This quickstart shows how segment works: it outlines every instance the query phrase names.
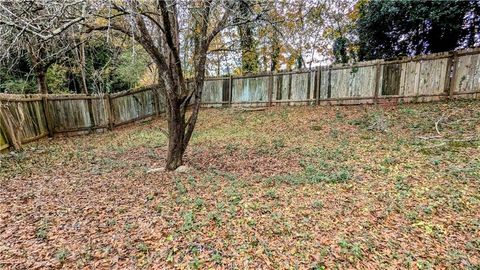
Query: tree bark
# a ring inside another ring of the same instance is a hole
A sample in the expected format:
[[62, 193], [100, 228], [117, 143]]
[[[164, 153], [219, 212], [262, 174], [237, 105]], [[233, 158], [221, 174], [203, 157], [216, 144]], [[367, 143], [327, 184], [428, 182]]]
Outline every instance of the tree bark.
[[183, 155], [186, 149], [185, 138], [185, 110], [182, 109], [180, 105], [173, 101], [173, 106], [168, 105], [168, 135], [169, 139], [166, 163], [166, 170], [174, 170], [183, 164]]
[[81, 76], [82, 84], [81, 82], [82, 93], [88, 95], [88, 90], [86, 78], [86, 70], [85, 51], [85, 45], [82, 40], [81, 42], [82, 42], [79, 47], [80, 47], [78, 52], [80, 65]]
[[39, 91], [41, 94], [48, 94], [48, 87], [46, 81], [46, 71], [41, 68], [39, 68], [39, 69], [35, 71], [38, 85]]

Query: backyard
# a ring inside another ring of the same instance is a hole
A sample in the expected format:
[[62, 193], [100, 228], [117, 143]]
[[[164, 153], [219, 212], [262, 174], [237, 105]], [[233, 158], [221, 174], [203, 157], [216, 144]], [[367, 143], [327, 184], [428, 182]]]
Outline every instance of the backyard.
[[0, 158], [0, 268], [12, 269], [61, 268], [124, 268], [321, 269], [351, 268], [480, 269], [480, 101], [454, 101], [421, 104], [327, 107], [273, 107], [265, 110], [251, 111], [236, 108], [203, 110], [185, 157], [188, 172], [163, 172], [167, 140], [162, 130], [167, 127], [164, 117], [133, 124], [107, 132], [80, 136], [45, 139], [25, 145], [23, 151], [3, 153]]

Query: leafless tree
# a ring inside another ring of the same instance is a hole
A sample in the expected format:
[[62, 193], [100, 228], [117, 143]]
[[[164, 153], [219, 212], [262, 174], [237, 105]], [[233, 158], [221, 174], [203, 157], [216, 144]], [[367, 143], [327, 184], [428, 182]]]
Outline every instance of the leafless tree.
[[80, 43], [74, 41], [76, 37], [72, 37], [73, 26], [84, 20], [87, 6], [87, 2], [83, 0], [80, 1], [76, 0], [51, 0], [47, 1], [0, 1], [0, 33], [1, 41], [0, 46], [2, 53], [0, 60], [4, 61], [13, 55], [17, 57], [22, 54], [27, 53], [32, 65], [32, 70], [36, 77], [40, 93], [46, 94], [48, 91], [46, 80], [46, 75], [48, 68], [60, 58], [64, 56], [66, 52], [76, 47]]
[[[165, 96], [166, 110], [168, 122], [168, 148], [166, 164], [166, 170], [173, 170], [183, 164], [183, 157], [193, 133], [197, 121], [204, 82], [207, 54], [211, 43], [220, 32], [227, 28], [259, 20], [262, 14], [261, 2], [248, 1], [249, 11], [240, 15], [234, 11], [245, 1], [229, 0], [184, 1], [179, 0], [153, 1], [137, 1], [133, 0], [126, 2], [107, 2], [97, 9], [94, 18], [103, 18], [104, 23], [94, 23], [86, 25], [89, 31], [98, 30], [113, 30], [121, 32], [130, 37], [141, 45], [153, 60], [157, 68], [161, 95]], [[182, 61], [187, 54], [191, 61], [191, 70], [185, 70]], [[191, 114], [187, 117], [187, 110], [188, 106], [192, 106]], [[193, 46], [180, 46], [184, 43], [188, 43]], [[187, 78], [186, 74], [191, 74], [191, 81]]]

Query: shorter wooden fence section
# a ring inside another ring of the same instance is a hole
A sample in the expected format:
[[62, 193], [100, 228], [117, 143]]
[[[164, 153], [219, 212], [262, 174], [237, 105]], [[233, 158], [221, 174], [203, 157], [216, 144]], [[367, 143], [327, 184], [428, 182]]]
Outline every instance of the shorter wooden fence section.
[[[315, 69], [252, 75], [206, 78], [202, 96], [202, 107], [301, 105], [334, 105], [373, 104], [385, 102], [422, 102], [436, 100], [463, 98], [478, 98], [480, 94], [480, 48], [459, 51], [440, 53], [388, 61], [378, 60], [357, 63], [349, 65], [338, 65], [322, 66]], [[0, 150], [13, 146], [17, 148], [26, 143], [54, 134], [111, 128], [157, 115], [165, 111], [164, 102], [157, 85], [112, 94], [96, 95], [18, 95], [0, 94]]]

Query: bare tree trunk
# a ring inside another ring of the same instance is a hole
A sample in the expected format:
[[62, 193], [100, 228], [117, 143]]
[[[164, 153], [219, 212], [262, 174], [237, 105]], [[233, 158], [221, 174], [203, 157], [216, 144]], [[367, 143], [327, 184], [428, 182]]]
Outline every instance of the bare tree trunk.
[[80, 41], [82, 42], [79, 47], [79, 52], [78, 52], [80, 63], [81, 74], [82, 84], [82, 93], [84, 94], [88, 94], [87, 82], [86, 81], [86, 76], [85, 51], [85, 46], [84, 42]]
[[[258, 72], [259, 68], [259, 64], [258, 55], [256, 49], [256, 42], [254, 38], [255, 33], [252, 24], [242, 24], [238, 26], [239, 32], [241, 49], [242, 61], [242, 73], [251, 73]], [[243, 15], [243, 16], [247, 16], [249, 12], [249, 1], [239, 1], [239, 13]]]
[[45, 70], [42, 69], [44, 68], [40, 68], [35, 71], [38, 85], [39, 92], [42, 94], [48, 94], [48, 87], [46, 81], [46, 74]]
[[277, 32], [274, 31], [272, 34], [271, 47], [271, 62], [270, 71], [277, 71], [279, 67], [279, 63], [278, 62], [280, 54], [280, 46]]
[[166, 170], [174, 170], [183, 164], [183, 155], [186, 149], [185, 144], [185, 111], [177, 104], [173, 104], [173, 106], [167, 106], [170, 108], [167, 108], [169, 114], [168, 117], [168, 135], [169, 139], [166, 163]]

